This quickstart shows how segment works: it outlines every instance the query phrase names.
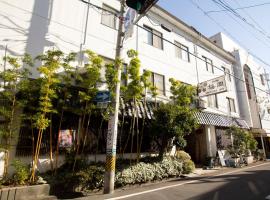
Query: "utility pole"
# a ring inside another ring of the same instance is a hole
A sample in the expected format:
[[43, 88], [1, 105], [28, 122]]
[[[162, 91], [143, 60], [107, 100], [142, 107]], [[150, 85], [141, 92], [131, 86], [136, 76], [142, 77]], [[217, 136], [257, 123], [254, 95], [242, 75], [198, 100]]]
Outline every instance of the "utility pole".
[[[105, 168], [104, 187], [104, 194], [109, 194], [113, 192], [114, 190], [115, 167], [116, 159], [116, 144], [117, 140], [118, 122], [119, 106], [120, 96], [121, 74], [121, 63], [117, 62], [115, 62], [117, 70], [117, 74], [118, 80], [116, 87], [115, 95], [115, 99], [113, 101], [113, 105], [114, 111], [111, 115], [108, 124], [107, 142], [106, 147], [106, 164]], [[121, 5], [119, 21], [117, 40], [116, 48], [115, 61], [116, 61], [122, 57], [123, 36], [124, 36], [123, 27], [123, 23], [125, 8], [125, 0], [121, 0]]]
[[113, 105], [114, 111], [111, 115], [108, 124], [107, 140], [106, 149], [106, 164], [105, 168], [104, 187], [104, 194], [108, 194], [113, 193], [114, 189], [115, 168], [116, 158], [116, 145], [117, 141], [118, 121], [119, 106], [120, 98], [121, 74], [121, 63], [117, 61], [122, 58], [122, 53], [124, 33], [123, 29], [124, 21], [125, 5], [127, 4], [128, 7], [135, 9], [140, 16], [133, 22], [135, 24], [143, 17], [148, 10], [158, 2], [158, 0], [120, 0], [121, 6], [120, 13], [118, 31], [116, 47], [115, 64], [116, 64], [118, 81], [116, 87], [115, 94], [115, 98], [113, 101]]

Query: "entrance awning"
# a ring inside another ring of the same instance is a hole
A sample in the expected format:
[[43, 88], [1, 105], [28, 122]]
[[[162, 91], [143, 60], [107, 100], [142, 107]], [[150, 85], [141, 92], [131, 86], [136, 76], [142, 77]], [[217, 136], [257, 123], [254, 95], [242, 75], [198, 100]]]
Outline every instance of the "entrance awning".
[[196, 119], [197, 119], [199, 124], [204, 125], [211, 125], [221, 127], [229, 127], [234, 126], [242, 128], [249, 129], [249, 127], [245, 120], [244, 120], [237, 118], [230, 117], [223, 115], [216, 114], [207, 112], [196, 112], [195, 115]]
[[[249, 127], [247, 123], [243, 120], [238, 118], [234, 118], [223, 115], [216, 114], [207, 112], [196, 112], [195, 115], [196, 119], [197, 119], [199, 124], [204, 125], [211, 125], [221, 127], [227, 127], [236, 126], [242, 128], [249, 129]], [[153, 117], [153, 111], [155, 107], [155, 102], [147, 101], [145, 105], [141, 100], [137, 104], [138, 117], [141, 118], [145, 117], [147, 119], [152, 119]], [[121, 105], [120, 114], [124, 114], [124, 116], [128, 116], [132, 117], [133, 108], [135, 108], [135, 105], [131, 102], [124, 102], [122, 98], [121, 101], [120, 107]]]

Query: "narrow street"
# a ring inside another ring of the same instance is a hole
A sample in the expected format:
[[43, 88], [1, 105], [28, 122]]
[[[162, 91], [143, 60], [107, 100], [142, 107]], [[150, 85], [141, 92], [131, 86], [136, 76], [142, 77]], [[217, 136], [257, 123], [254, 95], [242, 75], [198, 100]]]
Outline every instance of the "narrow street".
[[92, 196], [80, 199], [99, 199], [116, 200], [120, 199], [135, 200], [186, 200], [262, 200], [270, 194], [270, 162], [267, 163], [262, 163], [242, 168], [232, 169], [222, 169], [209, 175], [206, 175], [202, 177], [192, 178], [185, 180], [170, 181], [165, 183], [157, 184], [124, 190], [118, 190], [112, 195], [104, 195]]

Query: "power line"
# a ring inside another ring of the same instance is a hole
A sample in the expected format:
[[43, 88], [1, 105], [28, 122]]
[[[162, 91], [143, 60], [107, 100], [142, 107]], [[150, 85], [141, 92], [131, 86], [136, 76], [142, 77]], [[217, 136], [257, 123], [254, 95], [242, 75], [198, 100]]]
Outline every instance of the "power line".
[[[270, 2], [266, 2], [264, 3], [258, 4], [247, 6], [235, 8], [232, 10], [242, 10], [252, 8], [261, 6], [268, 5], [270, 4]], [[210, 13], [216, 13], [220, 12], [229, 11], [226, 9], [222, 9], [224, 10], [215, 10], [205, 12], [209, 14]]]
[[235, 41], [239, 44], [246, 49], [247, 52], [259, 61], [265, 65], [269, 67], [270, 67], [270, 64], [265, 61], [254, 53], [241, 42], [235, 37], [223, 26], [219, 23], [211, 16], [196, 3], [192, 0], [190, 0], [191, 3], [205, 15], [210, 19], [219, 27], [229, 36]]
[[[180, 49], [189, 53], [189, 55], [193, 56], [202, 61], [204, 62], [206, 61], [202, 58], [193, 53], [189, 52], [185, 49], [184, 49], [180, 46], [178, 46], [178, 45], [163, 37], [155, 33], [140, 25], [137, 24], [135, 25], [142, 29], [148, 32], [152, 32], [151, 33], [152, 34], [161, 39], [176, 47], [180, 48]], [[225, 73], [235, 78], [236, 79], [245, 83], [246, 82], [242, 79], [238, 77], [233, 74], [229, 73]], [[270, 95], [270, 93], [269, 93], [266, 91], [260, 88], [256, 87], [253, 84], [252, 87], [256, 89], [266, 93], [266, 94]], [[212, 64], [213, 67], [223, 72], [224, 74], [224, 70], [221, 68], [217, 66]]]
[[[148, 32], [152, 32], [151, 33], [152, 34], [161, 39], [167, 42], [172, 45], [177, 47], [184, 51], [186, 51], [186, 52], [202, 61], [204, 62], [206, 61], [202, 58], [190, 52], [167, 39], [166, 39], [159, 35], [155, 33], [140, 25], [136, 24], [135, 25], [137, 26], [142, 29], [143, 29]], [[90, 4], [93, 6], [97, 8], [105, 11], [106, 12], [111, 12], [112, 14], [116, 14], [106, 9], [100, 7], [93, 4]], [[228, 73], [227, 74], [229, 75], [240, 81], [244, 82], [245, 84], [245, 81], [244, 80], [240, 78], [235, 76], [234, 74]], [[269, 95], [270, 95], [270, 93], [269, 93], [262, 89], [254, 86], [253, 84], [252, 87], [265, 93]], [[223, 72], [224, 74], [224, 70], [223, 69], [216, 66], [212, 64], [213, 67]], [[90, 3], [83, 0], [79, 0], [87, 4], [89, 4]], [[191, 0], [193, 2], [194, 4], [193, 0]]]
[[[268, 34], [266, 33], [260, 29], [259, 29], [253, 24], [249, 22], [246, 18], [242, 17], [239, 13], [232, 9], [230, 5], [227, 3], [221, 0], [211, 0], [220, 7], [225, 8], [228, 12], [234, 14], [232, 15], [239, 19], [253, 29], [259, 33], [267, 39], [269, 39], [270, 37], [270, 36], [266, 35]], [[262, 42], [262, 44], [266, 45], [265, 42], [261, 41], [261, 39], [259, 38], [249, 31], [248, 31], [251, 35], [261, 42]], [[270, 46], [266, 46], [270, 48]], [[229, 14], [227, 13], [226, 13], [227, 15]], [[245, 29], [244, 26], [243, 28]], [[267, 42], [269, 42], [268, 40]]]
[[[258, 29], [259, 28], [266, 34], [267, 38], [269, 38], [270, 40], [269, 33], [254, 19], [247, 11], [243, 10], [243, 12], [252, 20], [250, 21], [254, 21], [252, 22], [257, 25]], [[239, 2], [237, 0], [234, 1], [237, 5], [241, 6]]]

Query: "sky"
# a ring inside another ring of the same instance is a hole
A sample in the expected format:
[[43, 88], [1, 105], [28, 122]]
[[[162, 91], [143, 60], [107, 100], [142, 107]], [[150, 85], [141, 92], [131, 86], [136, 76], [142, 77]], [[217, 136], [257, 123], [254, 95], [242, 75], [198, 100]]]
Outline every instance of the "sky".
[[[266, 65], [260, 62], [270, 73], [270, 0], [197, 0], [159, 0], [158, 4], [165, 9], [189, 25], [195, 28], [204, 35], [208, 37], [213, 35], [219, 32], [223, 32], [243, 47], [260, 58], [269, 65]], [[222, 11], [219, 10], [225, 10], [216, 2], [221, 1], [227, 3], [233, 10], [232, 12], [227, 11]], [[208, 11], [220, 11], [218, 12], [210, 12]], [[219, 25], [215, 24], [214, 19]], [[231, 13], [235, 11], [235, 15]], [[242, 8], [244, 7], [251, 7], [249, 8]]]

